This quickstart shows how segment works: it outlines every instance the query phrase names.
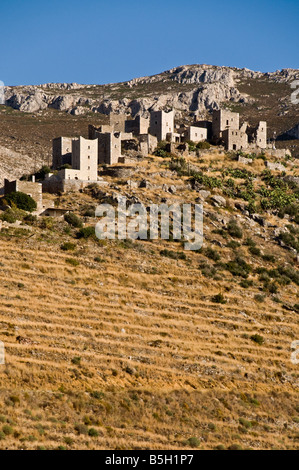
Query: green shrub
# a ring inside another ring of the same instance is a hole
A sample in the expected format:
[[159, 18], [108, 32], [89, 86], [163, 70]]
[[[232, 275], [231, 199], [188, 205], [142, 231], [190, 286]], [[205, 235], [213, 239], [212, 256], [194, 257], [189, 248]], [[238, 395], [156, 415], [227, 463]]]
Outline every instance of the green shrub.
[[189, 152], [195, 151], [197, 146], [196, 145], [194, 142], [189, 140], [190, 141], [185, 142], [188, 144], [188, 148]]
[[76, 246], [76, 245], [70, 242], [65, 242], [65, 243], [61, 245], [61, 249], [64, 251], [71, 251], [75, 250]]
[[44, 180], [46, 175], [50, 173], [51, 173], [51, 168], [45, 165], [35, 174], [36, 180]]
[[200, 446], [200, 442], [198, 438], [194, 437], [189, 437], [191, 438], [187, 439], [186, 444], [187, 445], [193, 448], [198, 448]]
[[283, 232], [284, 233], [280, 233], [279, 237], [278, 237], [283, 243], [289, 247], [294, 248], [298, 253], [299, 251], [299, 240], [298, 236], [296, 237], [292, 234], [291, 233]]
[[252, 255], [257, 256], [261, 256], [261, 251], [258, 247], [254, 246], [250, 246], [249, 249], [249, 251]]
[[246, 278], [247, 278], [252, 269], [250, 265], [246, 263], [246, 261], [240, 257], [236, 256], [235, 260], [232, 260], [225, 264], [225, 268], [234, 276], [240, 276]]
[[84, 212], [83, 215], [83, 216], [88, 217], [93, 217], [94, 219], [95, 215], [95, 209], [92, 207], [87, 208]]
[[200, 172], [191, 171], [193, 185], [196, 182], [206, 187], [211, 189], [214, 188], [221, 188], [222, 186], [222, 181], [219, 179], [215, 177], [210, 177]]
[[5, 198], [9, 205], [17, 207], [17, 208], [28, 212], [32, 212], [37, 209], [37, 205], [36, 203], [32, 197], [22, 192], [13, 192], [5, 196]]
[[75, 431], [80, 435], [88, 435], [89, 431], [88, 432], [88, 427], [84, 424], [76, 424], [75, 427]]
[[12, 427], [8, 425], [4, 425], [2, 428], [2, 431], [6, 436], [14, 434], [12, 433], [14, 432]]
[[233, 444], [227, 448], [229, 449], [227, 450], [232, 451], [240, 451], [242, 450], [242, 446], [241, 446], [237, 444]]
[[2, 221], [13, 224], [14, 223], [18, 220], [18, 218], [14, 210], [11, 209], [7, 209], [0, 217]]
[[251, 336], [250, 339], [254, 342], [260, 345], [262, 345], [264, 343], [264, 339], [261, 335], [255, 334]]
[[159, 148], [154, 151], [153, 155], [163, 158], [168, 158], [170, 157], [170, 153], [169, 153], [162, 149]]
[[222, 293], [220, 293], [211, 298], [212, 302], [220, 304], [225, 304], [227, 302], [224, 297]]
[[261, 294], [256, 294], [254, 297], [255, 300], [260, 303], [263, 303], [265, 299], [265, 296]]
[[90, 437], [98, 437], [99, 435], [98, 431], [94, 428], [90, 428], [88, 434]]
[[252, 425], [251, 421], [249, 421], [243, 418], [240, 418], [239, 421], [240, 424], [247, 429], [249, 429], [253, 426]]
[[207, 142], [205, 141], [203, 142], [199, 142], [196, 144], [196, 148], [199, 149], [207, 150], [210, 149], [211, 145]]
[[161, 256], [168, 257], [172, 259], [177, 259], [186, 260], [187, 257], [186, 257], [185, 253], [181, 252], [175, 252], [170, 250], [164, 249], [165, 250], [161, 250], [160, 253]]
[[79, 264], [79, 261], [73, 258], [68, 258], [67, 257], [66, 262], [69, 264], [75, 267], [78, 266], [79, 266], [80, 262]]
[[275, 261], [275, 256], [270, 254], [264, 254], [262, 257], [264, 261], [266, 261], [274, 263]]
[[230, 240], [227, 244], [227, 247], [230, 248], [235, 249], [240, 247], [241, 246], [240, 243], [234, 240]]
[[24, 223], [26, 223], [28, 225], [33, 225], [36, 221], [37, 223], [37, 216], [35, 216], [31, 214], [27, 214], [23, 219]]
[[241, 239], [243, 236], [243, 232], [242, 230], [234, 219], [231, 219], [227, 225], [227, 230], [231, 237]]
[[81, 228], [79, 232], [77, 233], [76, 237], [79, 239], [83, 238], [85, 239], [92, 238], [96, 239], [95, 231], [95, 227], [91, 226], [89, 226], [87, 227]]
[[72, 361], [71, 359], [72, 364], [76, 365], [80, 365], [81, 363], [81, 357], [74, 357], [73, 359], [72, 357]]
[[220, 260], [220, 256], [218, 252], [210, 247], [209, 247], [204, 250], [205, 257], [206, 256], [216, 262]]
[[199, 265], [199, 268], [204, 276], [208, 278], [210, 278], [214, 277], [217, 273], [217, 271], [214, 266], [211, 265], [207, 263], [204, 262]]
[[253, 280], [249, 280], [245, 279], [240, 282], [240, 286], [243, 288], [247, 288], [252, 287], [254, 283], [253, 284]]
[[76, 228], [82, 228], [83, 226], [83, 224], [80, 218], [73, 213], [67, 213], [69, 214], [65, 214], [64, 219], [68, 224]]

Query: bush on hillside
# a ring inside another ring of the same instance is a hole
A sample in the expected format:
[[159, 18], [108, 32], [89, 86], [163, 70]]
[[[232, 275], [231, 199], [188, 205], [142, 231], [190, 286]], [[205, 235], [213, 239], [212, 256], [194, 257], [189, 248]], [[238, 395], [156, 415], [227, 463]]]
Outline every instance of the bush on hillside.
[[5, 198], [9, 205], [14, 206], [19, 209], [29, 212], [33, 212], [37, 208], [37, 204], [36, 203], [32, 197], [22, 192], [13, 192], [5, 196]]

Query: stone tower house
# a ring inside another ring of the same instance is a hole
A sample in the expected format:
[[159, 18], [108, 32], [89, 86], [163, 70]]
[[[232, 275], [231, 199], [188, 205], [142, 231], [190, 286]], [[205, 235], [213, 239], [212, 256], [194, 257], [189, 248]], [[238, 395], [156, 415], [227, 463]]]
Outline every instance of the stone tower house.
[[80, 175], [79, 179], [86, 181], [97, 181], [98, 150], [98, 143], [97, 139], [93, 140], [86, 139], [80, 136], [79, 139], [73, 140], [72, 145], [72, 168], [75, 170], [79, 170]]
[[151, 112], [150, 119], [150, 134], [157, 137], [158, 141], [166, 140], [167, 134], [174, 133], [174, 112], [173, 110], [169, 112], [159, 111], [155, 111]]
[[240, 120], [239, 113], [234, 113], [230, 111], [224, 110], [218, 110], [213, 112], [213, 122], [212, 127], [213, 133], [213, 137], [222, 138], [222, 132], [228, 129], [235, 130], [239, 131], [240, 125]]

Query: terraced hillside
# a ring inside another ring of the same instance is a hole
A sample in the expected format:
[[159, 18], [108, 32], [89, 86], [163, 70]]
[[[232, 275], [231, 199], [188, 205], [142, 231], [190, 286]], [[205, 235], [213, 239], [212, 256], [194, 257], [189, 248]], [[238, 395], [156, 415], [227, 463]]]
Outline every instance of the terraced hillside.
[[[266, 200], [273, 203], [278, 184], [289, 206], [296, 202], [296, 186], [283, 183], [279, 173], [265, 173], [264, 158], [256, 158], [250, 167], [237, 163], [231, 154], [220, 154], [217, 149], [196, 156], [193, 152], [184, 162], [152, 157], [128, 168], [130, 177], [103, 175], [109, 185], [104, 189], [91, 186], [85, 193], [64, 195], [56, 199], [60, 207], [69, 208], [86, 223], [83, 230], [61, 219], [41, 218], [36, 221], [19, 213], [16, 217], [24, 221], [18, 226], [4, 221], [0, 233], [0, 339], [5, 343], [6, 365], [0, 367], [0, 448], [33, 449], [229, 449], [298, 449], [299, 432], [298, 365], [291, 363], [292, 342], [299, 339], [298, 322], [298, 276], [296, 252], [292, 246], [298, 241], [298, 217], [283, 203], [279, 215], [273, 206], [263, 209]], [[115, 201], [118, 194], [126, 195], [129, 200], [159, 203], [163, 196], [167, 202], [194, 202], [204, 197], [204, 247], [198, 252], [184, 251], [182, 243], [171, 241], [97, 241], [87, 227], [96, 224], [92, 212], [99, 202]], [[250, 193], [261, 219], [249, 215], [245, 193]], [[298, 176], [297, 161], [286, 161], [286, 176]], [[225, 197], [225, 204], [216, 205], [213, 195]]]
[[[266, 120], [268, 124], [268, 138], [272, 139], [275, 132], [278, 137], [298, 124], [299, 105], [291, 103], [292, 84], [299, 76], [299, 70], [288, 69], [271, 73], [263, 73], [242, 69], [195, 64], [187, 66], [176, 67], [160, 74], [149, 77], [135, 78], [128, 82], [103, 85], [49, 84], [34, 86], [5, 87], [6, 106], [0, 104], [0, 186], [4, 177], [10, 177], [13, 172], [29, 173], [43, 164], [51, 164], [52, 139], [62, 135], [73, 137], [81, 135], [87, 138], [88, 124], [98, 125], [105, 123], [106, 115], [111, 112], [147, 116], [151, 110], [174, 108], [177, 122], [189, 124], [196, 119], [211, 119], [212, 110], [226, 107], [240, 113], [241, 122], [248, 121], [254, 126], [259, 120]], [[299, 140], [292, 141], [278, 141], [276, 145], [280, 148], [289, 147], [295, 157], [299, 156]], [[16, 157], [15, 152], [21, 154]]]

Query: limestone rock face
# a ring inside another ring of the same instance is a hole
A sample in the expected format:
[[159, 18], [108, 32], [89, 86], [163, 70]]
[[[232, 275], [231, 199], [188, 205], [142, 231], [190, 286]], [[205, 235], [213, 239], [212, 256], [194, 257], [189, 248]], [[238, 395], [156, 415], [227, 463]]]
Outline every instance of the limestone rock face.
[[74, 97], [70, 95], [65, 95], [67, 96], [59, 96], [53, 99], [53, 100], [49, 105], [49, 107], [62, 111], [69, 111], [70, 109], [74, 104]]
[[235, 85], [234, 78], [235, 74], [233, 70], [226, 67], [224, 67], [200, 66], [183, 66], [170, 70], [169, 73], [172, 74], [173, 79], [180, 83], [195, 84], [208, 83], [212, 83], [219, 82], [229, 87], [233, 87]]
[[13, 108], [19, 110], [23, 112], [30, 112], [28, 113], [36, 112], [43, 109], [47, 108], [48, 106], [46, 98], [48, 97], [44, 94], [38, 90], [33, 90], [27, 95], [19, 93], [14, 94], [8, 99], [6, 103]]
[[[208, 112], [220, 109], [224, 103], [230, 102], [239, 103], [248, 103], [255, 100], [249, 96], [240, 92], [238, 88], [240, 82], [247, 78], [261, 78], [282, 83], [290, 83], [294, 80], [299, 78], [299, 70], [285, 69], [272, 73], [255, 72], [248, 69], [242, 69], [195, 64], [176, 67], [160, 74], [148, 77], [140, 77], [124, 83], [108, 85], [104, 87], [97, 85], [82, 85], [75, 83], [50, 83], [38, 86], [12, 87], [5, 87], [5, 99], [7, 105], [24, 112], [37, 112], [48, 107], [73, 114], [83, 114], [89, 111], [106, 114], [115, 113], [130, 114], [134, 117], [138, 115], [148, 117], [151, 111], [174, 108], [179, 116], [185, 113], [191, 113], [195, 116], [203, 116]], [[146, 85], [152, 85], [148, 87], [140, 91], [140, 85]], [[133, 91], [135, 87], [138, 92], [135, 97]], [[84, 111], [81, 106], [86, 107]]]

